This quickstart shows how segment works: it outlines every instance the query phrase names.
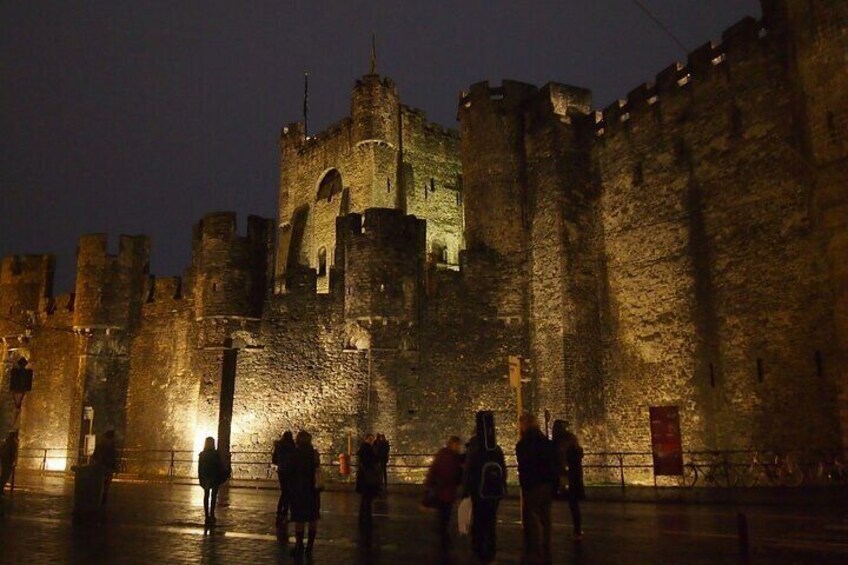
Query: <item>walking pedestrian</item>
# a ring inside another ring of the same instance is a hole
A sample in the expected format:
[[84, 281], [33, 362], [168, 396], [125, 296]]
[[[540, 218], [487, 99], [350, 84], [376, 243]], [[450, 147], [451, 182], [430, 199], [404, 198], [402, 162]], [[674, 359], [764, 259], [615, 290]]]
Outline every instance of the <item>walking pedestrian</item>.
[[8, 435], [0, 447], [0, 498], [4, 495], [5, 486], [9, 481], [12, 475], [16, 462], [18, 450], [18, 431], [11, 431]]
[[[320, 516], [320, 493], [319, 486], [316, 476], [320, 471], [320, 456], [318, 452], [312, 445], [312, 436], [305, 431], [299, 431], [296, 437], [295, 446], [289, 459], [287, 478], [287, 490], [289, 497], [291, 519], [295, 524], [296, 544], [291, 553], [296, 560], [300, 561], [304, 556], [311, 557], [317, 532], [317, 522]], [[309, 523], [308, 542], [304, 549], [305, 523]]]
[[437, 533], [439, 537], [442, 551], [447, 552], [450, 548], [450, 538], [449, 527], [452, 509], [457, 495], [457, 491], [462, 482], [463, 475], [460, 438], [456, 436], [450, 436], [447, 441], [446, 445], [437, 452], [429, 469], [425, 482], [425, 486], [427, 490], [426, 499], [427, 504], [437, 509]]
[[551, 507], [555, 486], [557, 482], [556, 457], [553, 444], [541, 431], [535, 417], [529, 414], [523, 414], [519, 420], [521, 438], [516, 447], [518, 465], [519, 481], [523, 497], [522, 518], [524, 533], [524, 549], [529, 563], [551, 563]]
[[385, 435], [383, 434], [378, 434], [375, 441], [374, 445], [376, 452], [382, 475], [382, 486], [384, 490], [387, 490], [388, 482], [388, 476], [387, 472], [390, 455], [390, 445]]
[[465, 489], [471, 499], [472, 507], [471, 538], [474, 555], [483, 563], [489, 563], [494, 560], [496, 553], [496, 518], [499, 504], [506, 494], [506, 481], [507, 477], [504, 453], [496, 441], [494, 421], [492, 412], [481, 411], [476, 413], [476, 434], [469, 442], [466, 451]]
[[118, 456], [115, 432], [114, 430], [108, 430], [104, 434], [96, 443], [95, 449], [92, 455], [92, 463], [100, 467], [103, 473], [103, 487], [101, 503], [104, 506], [107, 502], [109, 492], [114, 475], [118, 472]]
[[212, 525], [216, 523], [216, 517], [215, 513], [219, 488], [229, 477], [229, 470], [215, 446], [215, 439], [211, 437], [206, 437], [203, 451], [199, 454], [198, 467], [198, 476], [200, 485], [204, 491], [203, 504], [204, 502], [205, 525]]
[[272, 463], [276, 466], [276, 470], [280, 489], [280, 494], [277, 505], [276, 516], [278, 524], [287, 522], [288, 518], [289, 504], [287, 490], [287, 477], [289, 461], [291, 455], [295, 448], [295, 444], [292, 431], [286, 431], [279, 440], [275, 442], [272, 458]]
[[370, 529], [373, 522], [372, 507], [374, 498], [379, 494], [382, 476], [375, 446], [375, 435], [367, 434], [357, 452], [357, 462], [356, 491], [361, 495], [359, 513], [359, 527], [365, 529]]
[[583, 462], [584, 452], [575, 434], [568, 430], [565, 421], [559, 420], [554, 422], [552, 435], [557, 457], [557, 467], [560, 478], [559, 490], [568, 503], [573, 523], [573, 533], [575, 541], [582, 541], [583, 537], [582, 524], [582, 515], [579, 502], [585, 498], [585, 489], [583, 475]]

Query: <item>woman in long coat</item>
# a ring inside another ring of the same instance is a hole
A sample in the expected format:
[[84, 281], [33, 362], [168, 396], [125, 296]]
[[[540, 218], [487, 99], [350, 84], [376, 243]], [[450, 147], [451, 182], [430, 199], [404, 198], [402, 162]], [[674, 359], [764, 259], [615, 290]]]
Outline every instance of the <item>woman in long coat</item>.
[[560, 476], [565, 478], [567, 486], [562, 493], [567, 500], [572, 517], [574, 538], [578, 541], [583, 539], [582, 522], [582, 515], [579, 502], [585, 498], [585, 491], [582, 460], [584, 456], [584, 452], [575, 434], [567, 430], [564, 422], [558, 419], [553, 425], [553, 441], [555, 446]]
[[373, 501], [378, 495], [380, 491], [382, 475], [380, 464], [375, 446], [375, 435], [367, 434], [357, 453], [356, 491], [361, 495], [361, 500], [359, 512], [359, 526], [366, 529], [370, 528], [372, 524], [372, 507]]
[[223, 462], [218, 451], [215, 447], [215, 441], [213, 437], [206, 437], [203, 451], [199, 454], [198, 467], [198, 476], [200, 485], [204, 491], [205, 524], [214, 524], [216, 520], [215, 513], [218, 489], [228, 478]]
[[295, 449], [295, 444], [292, 431], [286, 431], [283, 435], [281, 439], [275, 442], [272, 458], [272, 462], [277, 468], [277, 473], [280, 489], [280, 496], [278, 500], [276, 515], [278, 523], [288, 521], [288, 516], [289, 506], [287, 482], [289, 459], [293, 450]]
[[317, 521], [320, 516], [320, 492], [316, 483], [316, 474], [320, 466], [320, 457], [317, 451], [312, 445], [311, 434], [301, 430], [296, 436], [295, 447], [289, 458], [287, 478], [287, 492], [289, 499], [291, 519], [295, 524], [296, 547], [291, 551], [293, 556], [299, 559], [304, 555], [304, 536], [305, 524], [309, 522], [308, 542], [305, 549], [307, 555], [311, 555], [317, 533]]

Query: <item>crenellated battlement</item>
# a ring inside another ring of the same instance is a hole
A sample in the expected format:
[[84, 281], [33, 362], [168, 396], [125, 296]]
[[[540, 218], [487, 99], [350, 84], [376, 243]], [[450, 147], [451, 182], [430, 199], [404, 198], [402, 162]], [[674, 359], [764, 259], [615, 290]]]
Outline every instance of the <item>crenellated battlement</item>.
[[332, 124], [319, 132], [305, 136], [305, 127], [303, 122], [290, 123], [282, 128], [280, 139], [281, 151], [287, 151], [292, 150], [297, 152], [302, 155], [307, 155], [321, 147], [329, 141], [341, 137], [346, 136], [350, 139], [352, 123], [351, 118], [347, 117]]
[[247, 234], [243, 236], [238, 233], [236, 214], [232, 212], [209, 213], [193, 227], [192, 285], [197, 317], [220, 316], [258, 316], [266, 288], [268, 259], [273, 243], [274, 221], [256, 216], [247, 216]]
[[51, 282], [55, 262], [52, 255], [14, 255], [4, 257], [0, 263], [0, 284], [4, 285], [23, 284], [40, 284], [45, 285], [45, 290], [49, 291], [47, 283]]
[[142, 301], [144, 284], [149, 272], [150, 242], [147, 236], [120, 235], [118, 254], [108, 254], [108, 236], [104, 234], [88, 234], [80, 237], [77, 255], [77, 273], [74, 315], [74, 326], [81, 328], [108, 327], [124, 327], [135, 321]]
[[177, 301], [183, 299], [182, 289], [183, 285], [182, 278], [174, 276], [172, 277], [159, 277], [151, 276], [148, 283], [147, 294], [147, 303], [170, 301]]
[[539, 89], [534, 85], [512, 80], [503, 80], [500, 86], [491, 86], [488, 80], [472, 84], [468, 91], [461, 92], [459, 103], [460, 115], [465, 111], [469, 110], [490, 112], [497, 109], [506, 112], [513, 112], [520, 108], [526, 101], [534, 96]]
[[112, 254], [108, 253], [108, 235], [103, 233], [87, 234], [80, 237], [77, 252], [77, 261], [78, 267], [86, 265], [105, 265], [111, 263], [126, 267], [131, 267], [135, 265], [146, 265], [149, 260], [150, 248], [149, 237], [142, 235], [120, 235], [118, 254]]
[[193, 240], [195, 247], [213, 242], [225, 242], [231, 245], [237, 246], [241, 245], [250, 247], [265, 246], [268, 242], [269, 230], [273, 230], [273, 221], [268, 219], [253, 215], [247, 216], [247, 230], [244, 236], [238, 233], [237, 216], [236, 212], [217, 212], [206, 214], [193, 228]]
[[406, 121], [404, 127], [416, 129], [436, 138], [444, 138], [450, 142], [456, 143], [459, 139], [459, 132], [455, 129], [446, 127], [442, 125], [428, 120], [427, 114], [424, 110], [405, 105], [401, 105], [401, 109], [403, 117]]
[[44, 304], [44, 308], [42, 311], [45, 315], [50, 316], [67, 314], [73, 312], [75, 308], [75, 293], [64, 293], [47, 299]]
[[651, 83], [645, 83], [631, 90], [625, 99], [620, 99], [601, 110], [595, 112], [594, 126], [597, 136], [609, 136], [628, 129], [631, 123], [644, 119], [661, 119], [667, 110], [681, 104], [689, 104], [697, 90], [711, 86], [713, 81], [725, 81], [735, 86], [737, 90], [744, 92], [744, 85], [751, 80], [747, 67], [752, 57], [761, 56], [780, 58], [780, 52], [770, 44], [771, 40], [762, 21], [749, 17], [723, 31], [721, 43], [709, 42], [689, 53], [686, 64], [675, 62], [659, 72]]
[[32, 315], [42, 309], [51, 296], [54, 267], [54, 258], [49, 255], [16, 255], [3, 258], [0, 264], [0, 336], [19, 334], [23, 328], [32, 324]]

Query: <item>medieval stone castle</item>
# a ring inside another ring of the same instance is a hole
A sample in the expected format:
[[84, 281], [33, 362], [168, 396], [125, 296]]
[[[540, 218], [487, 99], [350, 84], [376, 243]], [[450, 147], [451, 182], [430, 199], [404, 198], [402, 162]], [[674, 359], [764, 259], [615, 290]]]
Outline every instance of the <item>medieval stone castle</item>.
[[[353, 86], [350, 116], [317, 135], [307, 136], [302, 123], [285, 126], [281, 134], [278, 220], [249, 217], [244, 234], [232, 213], [210, 213], [193, 227], [191, 264], [181, 279], [150, 275], [148, 238], [122, 235], [117, 255], [108, 255], [106, 235], [84, 235], [79, 242], [75, 293], [53, 297], [50, 255], [3, 258], [0, 285], [0, 331], [4, 369], [0, 386], [0, 430], [10, 429], [14, 413], [8, 370], [23, 356], [36, 374], [20, 420], [22, 448], [49, 448], [47, 468], [63, 469], [73, 463], [87, 428], [83, 407], [94, 407], [93, 431], [115, 428], [125, 450], [195, 450], [204, 436], [215, 435], [226, 450], [265, 453], [282, 429], [310, 429], [323, 453], [344, 452], [347, 434], [371, 429], [388, 434], [396, 452], [431, 452], [450, 433], [468, 434], [476, 409], [491, 409], [504, 427], [514, 422], [517, 401], [506, 376], [508, 354], [525, 356], [531, 367], [522, 385], [525, 409], [570, 420], [589, 450], [648, 450], [650, 406], [679, 406], [684, 448], [838, 448], [848, 441], [848, 3], [835, 0], [763, 0], [763, 20], [745, 19], [708, 43], [605, 110], [594, 110], [589, 90], [553, 83], [539, 87], [516, 82], [473, 84], [458, 100], [459, 133], [428, 122], [423, 112], [404, 105], [393, 82], [372, 72]], [[138, 470], [161, 471], [166, 464], [137, 461]]]

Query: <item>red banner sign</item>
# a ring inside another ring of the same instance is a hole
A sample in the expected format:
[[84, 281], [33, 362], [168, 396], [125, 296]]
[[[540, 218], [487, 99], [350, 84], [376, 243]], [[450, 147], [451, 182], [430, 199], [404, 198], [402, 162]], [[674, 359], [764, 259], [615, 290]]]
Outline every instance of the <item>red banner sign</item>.
[[679, 412], [677, 406], [667, 406], [663, 407], [649, 407], [654, 472], [655, 476], [678, 476], [683, 474], [683, 462]]

